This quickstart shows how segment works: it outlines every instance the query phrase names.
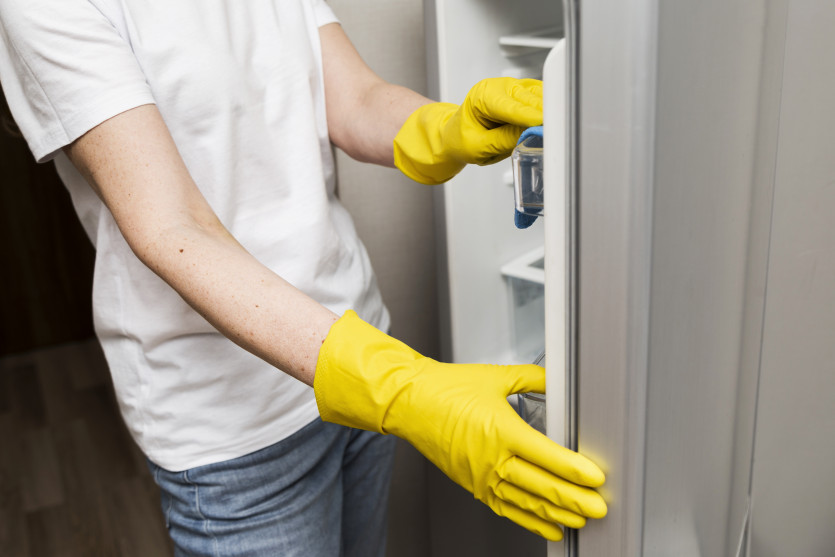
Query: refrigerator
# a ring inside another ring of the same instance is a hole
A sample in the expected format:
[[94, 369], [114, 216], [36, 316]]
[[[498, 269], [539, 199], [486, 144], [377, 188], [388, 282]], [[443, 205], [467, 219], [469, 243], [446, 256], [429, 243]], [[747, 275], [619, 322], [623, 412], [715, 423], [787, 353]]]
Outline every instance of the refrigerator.
[[[520, 541], [518, 555], [621, 556], [835, 556], [835, 485], [831, 468], [835, 455], [835, 106], [835, 4], [824, 0], [562, 0], [427, 0], [426, 17], [430, 89], [441, 101], [460, 102], [471, 85], [487, 75], [545, 78], [545, 216], [527, 230], [514, 229], [510, 164], [467, 169], [436, 194], [436, 222], [443, 224], [439, 244], [445, 357], [451, 361], [526, 362], [539, 345], [546, 351], [548, 436], [594, 459], [608, 475], [602, 492], [609, 504], [609, 515], [547, 547]], [[541, 319], [526, 305], [541, 292]], [[541, 275], [524, 270], [540, 260]]]

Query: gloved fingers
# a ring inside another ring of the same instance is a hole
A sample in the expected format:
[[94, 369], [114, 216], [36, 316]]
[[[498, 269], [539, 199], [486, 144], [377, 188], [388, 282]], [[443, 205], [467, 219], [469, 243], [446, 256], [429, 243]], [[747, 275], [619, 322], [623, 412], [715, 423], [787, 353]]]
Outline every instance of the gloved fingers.
[[506, 481], [502, 481], [493, 489], [497, 497], [537, 516], [549, 522], [555, 522], [576, 529], [582, 528], [587, 523], [585, 518], [571, 511], [556, 505], [552, 502], [522, 489]]
[[498, 471], [500, 477], [507, 482], [534, 496], [552, 502], [554, 506], [563, 509], [574, 514], [592, 518], [603, 518], [607, 513], [607, 505], [599, 493], [587, 487], [581, 486], [554, 475], [543, 469], [517, 457], [511, 457], [502, 465]]
[[508, 124], [487, 130], [483, 130], [479, 136], [479, 145], [477, 151], [473, 153], [472, 162], [481, 165], [493, 164], [507, 158], [512, 152], [517, 143], [519, 137], [525, 128]]
[[494, 78], [481, 81], [470, 91], [465, 102], [465, 107], [469, 106], [473, 116], [483, 127], [490, 129], [506, 123], [525, 128], [542, 124], [542, 114], [543, 106], [541, 81], [533, 80], [521, 80], [510, 78]]
[[600, 468], [587, 457], [563, 447], [549, 439], [526, 424], [519, 418], [512, 427], [515, 431], [503, 433], [503, 438], [508, 440], [508, 447], [515, 455], [527, 462], [543, 469], [547, 472], [576, 484], [593, 488], [602, 485], [605, 481], [605, 476]]
[[563, 532], [561, 528], [552, 522], [547, 521], [532, 513], [500, 499], [496, 499], [490, 506], [496, 514], [503, 516], [534, 533], [539, 535], [551, 541], [560, 541], [563, 537]]
[[538, 79], [529, 78], [515, 79], [511, 78], [518, 88], [526, 90], [536, 95], [541, 101], [543, 93], [543, 81]]
[[543, 119], [543, 112], [541, 106], [541, 98], [539, 107], [533, 106], [522, 100], [511, 97], [494, 97], [474, 100], [470, 107], [474, 119], [485, 129], [491, 129], [506, 124], [510, 124], [524, 129], [534, 126], [542, 125]]
[[[510, 96], [516, 101], [520, 103], [533, 108], [539, 112], [541, 118], [541, 113], [543, 109], [543, 90], [541, 82], [534, 80], [516, 80], [510, 91]], [[527, 122], [522, 124], [526, 127], [530, 127]]]
[[507, 395], [526, 393], [531, 392], [543, 394], [545, 393], [546, 384], [545, 369], [540, 366], [532, 364], [522, 364], [524, 365], [503, 366], [502, 370], [507, 381]]

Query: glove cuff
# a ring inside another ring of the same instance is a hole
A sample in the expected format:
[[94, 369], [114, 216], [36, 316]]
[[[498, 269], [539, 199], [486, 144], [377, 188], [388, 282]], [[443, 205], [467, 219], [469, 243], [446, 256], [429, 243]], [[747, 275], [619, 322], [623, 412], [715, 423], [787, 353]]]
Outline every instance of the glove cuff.
[[355, 312], [349, 310], [332, 326], [320, 350], [314, 380], [314, 393], [321, 418], [325, 421], [386, 434], [384, 419], [401, 386], [415, 374], [413, 363], [423, 357], [404, 344], [387, 335], [360, 319]]
[[445, 152], [441, 135], [441, 130], [459, 107], [450, 103], [432, 103], [423, 106], [414, 111], [403, 125], [393, 141], [395, 166], [408, 177], [418, 182], [429, 185], [439, 184], [449, 180], [464, 168], [465, 163], [454, 160]]

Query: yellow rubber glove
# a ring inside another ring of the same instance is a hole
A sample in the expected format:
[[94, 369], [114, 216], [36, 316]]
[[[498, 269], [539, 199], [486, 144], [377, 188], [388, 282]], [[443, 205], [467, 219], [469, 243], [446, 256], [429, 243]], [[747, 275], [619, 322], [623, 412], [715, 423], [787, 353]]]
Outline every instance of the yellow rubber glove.
[[432, 103], [420, 107], [407, 120], [394, 139], [394, 159], [396, 167], [413, 180], [426, 184], [436, 184], [449, 180], [468, 164], [486, 165], [500, 161], [510, 155], [520, 135], [526, 128], [542, 124], [542, 82], [534, 79], [491, 78], [480, 81], [472, 88], [461, 106], [448, 103]]
[[333, 325], [320, 351], [314, 383], [317, 404], [323, 420], [362, 429], [394, 434], [408, 441], [451, 478], [493, 509], [497, 513], [550, 540], [559, 541], [563, 535], [558, 523], [574, 528], [584, 527], [585, 517], [600, 518], [606, 515], [607, 507], [601, 496], [591, 488], [603, 484], [604, 476], [601, 470], [587, 458], [556, 444], [524, 422], [507, 402], [509, 394], [532, 391], [543, 392], [545, 386], [544, 369], [535, 365], [499, 366], [476, 364], [444, 364], [425, 357], [361, 320], [350, 310]]

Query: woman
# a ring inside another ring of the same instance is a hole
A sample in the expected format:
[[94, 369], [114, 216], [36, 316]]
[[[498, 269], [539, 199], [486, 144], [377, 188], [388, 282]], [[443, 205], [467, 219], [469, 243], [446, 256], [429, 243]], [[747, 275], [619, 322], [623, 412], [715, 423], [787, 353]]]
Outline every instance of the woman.
[[535, 366], [498, 367], [442, 364], [423, 357], [387, 335], [389, 319], [367, 257], [347, 213], [335, 196], [331, 142], [357, 159], [398, 168], [421, 183], [443, 183], [468, 163], [486, 164], [507, 157], [523, 127], [541, 124], [541, 83], [498, 78], [478, 83], [461, 106], [433, 102], [411, 91], [382, 81], [364, 64], [323, 0], [250, 1], [200, 0], [154, 3], [131, 0], [31, 0], [1, 2], [0, 80], [17, 123], [38, 162], [53, 161], [97, 250], [94, 293], [95, 329], [105, 351], [123, 416], [160, 485], [166, 522], [179, 554], [383, 555], [385, 510], [392, 447], [388, 432], [410, 441], [441, 469], [497, 512], [552, 540], [562, 537], [558, 523], [578, 527], [607, 510], [594, 488], [604, 482], [595, 464], [546, 440], [519, 420], [505, 400], [513, 392], [544, 389], [544, 370]]

